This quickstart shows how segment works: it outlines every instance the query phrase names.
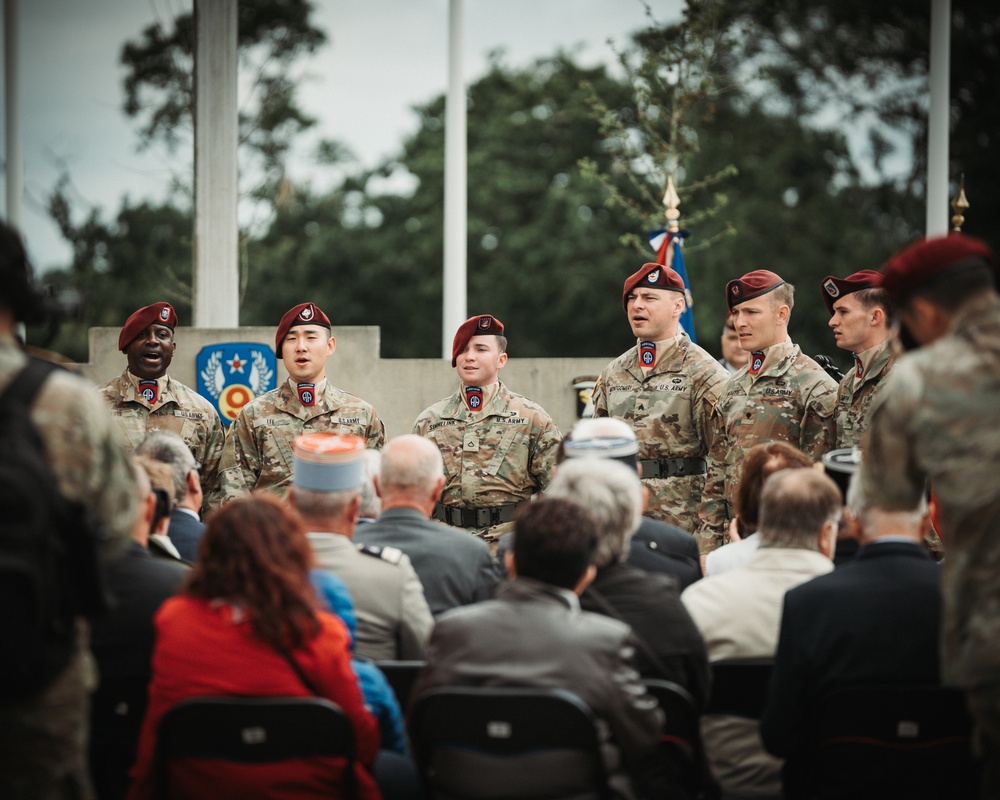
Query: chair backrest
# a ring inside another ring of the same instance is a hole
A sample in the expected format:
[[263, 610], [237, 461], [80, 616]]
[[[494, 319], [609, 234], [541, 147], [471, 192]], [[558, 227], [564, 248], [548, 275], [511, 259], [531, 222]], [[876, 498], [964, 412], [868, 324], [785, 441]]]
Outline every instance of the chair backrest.
[[773, 659], [727, 659], [711, 662], [712, 684], [705, 714], [710, 715], [736, 716], [759, 720], [765, 707], [773, 665]]
[[936, 685], [859, 685], [835, 688], [818, 703], [809, 731], [808, 748], [810, 756], [792, 772], [793, 776], [805, 771], [815, 777], [816, 785], [809, 790], [818, 792], [820, 798], [915, 797], [976, 797], [978, 790], [978, 768], [970, 752], [972, 723], [961, 692]]
[[395, 695], [401, 709], [405, 710], [408, 706], [410, 693], [418, 675], [427, 662], [420, 660], [378, 660], [373, 663], [385, 676]]
[[[198, 697], [178, 703], [161, 718], [157, 734], [156, 757], [158, 780], [162, 798], [171, 797], [172, 763], [180, 759], [207, 759], [243, 764], [260, 764], [315, 757], [331, 757], [343, 759], [344, 797], [354, 798], [356, 794], [354, 775], [355, 745], [353, 728], [349, 719], [336, 704], [320, 697]], [[212, 787], [206, 787], [206, 797], [213, 796]], [[189, 786], [184, 796], [190, 797]], [[267, 787], [259, 787], [265, 794]]]
[[700, 729], [700, 717], [696, 701], [685, 688], [673, 682], [659, 679], [644, 679], [643, 683], [649, 693], [656, 698], [664, 716], [664, 724], [661, 735], [661, 747], [667, 762], [668, 774], [675, 783], [687, 790], [688, 797], [716, 797], [718, 790], [705, 758]]
[[611, 798], [597, 724], [591, 709], [574, 694], [559, 689], [490, 687], [447, 687], [433, 690], [417, 698], [410, 717], [410, 736], [427, 798], [461, 798], [465, 800], [484, 800], [488, 798], [553, 798], [566, 797]]

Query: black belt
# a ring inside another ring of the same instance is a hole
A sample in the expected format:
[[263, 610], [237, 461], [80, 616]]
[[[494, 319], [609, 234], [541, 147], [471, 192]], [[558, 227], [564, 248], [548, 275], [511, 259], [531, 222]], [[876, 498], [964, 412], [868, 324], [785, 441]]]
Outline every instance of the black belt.
[[707, 470], [706, 459], [699, 457], [653, 459], [646, 459], [638, 461], [642, 471], [641, 478], [663, 478], [705, 474]]
[[484, 528], [513, 520], [518, 504], [508, 504], [492, 507], [470, 508], [461, 508], [438, 503], [435, 508], [433, 515], [434, 518], [456, 527], [473, 528]]

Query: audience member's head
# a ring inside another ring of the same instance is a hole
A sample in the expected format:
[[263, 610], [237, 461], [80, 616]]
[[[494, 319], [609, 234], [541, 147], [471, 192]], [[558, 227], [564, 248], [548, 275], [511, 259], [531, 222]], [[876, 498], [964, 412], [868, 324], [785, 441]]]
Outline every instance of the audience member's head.
[[446, 479], [440, 450], [433, 442], [424, 437], [412, 434], [407, 434], [392, 438], [386, 445], [382, 453], [381, 467], [376, 479], [376, 487], [382, 499], [383, 507], [409, 506], [417, 508], [429, 516], [438, 501]]
[[756, 531], [759, 526], [760, 495], [765, 481], [769, 476], [782, 469], [811, 467], [813, 463], [810, 458], [792, 445], [782, 441], [771, 441], [751, 447], [746, 453], [743, 464], [742, 473], [736, 489], [734, 501], [734, 511], [745, 535]]
[[169, 524], [169, 518], [175, 502], [175, 487], [173, 470], [166, 464], [144, 455], [136, 455], [133, 460], [146, 474], [156, 501], [154, 517], [150, 529], [149, 534], [165, 535]]
[[201, 507], [202, 499], [200, 479], [198, 473], [199, 465], [182, 437], [174, 431], [159, 429], [150, 431], [136, 449], [136, 454], [149, 457], [168, 466], [172, 470], [174, 489], [174, 505], [188, 507], [196, 510]]
[[922, 494], [916, 508], [888, 510], [879, 506], [866, 495], [857, 471], [851, 477], [848, 485], [845, 515], [846, 523], [851, 530], [851, 534], [864, 545], [886, 536], [902, 536], [922, 544], [929, 528], [929, 514], [927, 498]]
[[305, 519], [310, 530], [318, 532], [331, 532], [351, 536], [358, 518], [361, 501], [360, 494], [364, 469], [365, 440], [359, 436], [320, 432], [301, 434], [292, 442], [294, 455], [292, 485], [289, 494], [289, 502]]
[[360, 488], [360, 497], [359, 518], [375, 520], [381, 512], [381, 500], [377, 492], [375, 481], [380, 469], [381, 457], [381, 452], [373, 449], [366, 449], [364, 453], [362, 481]]
[[10, 317], [9, 323], [12, 328], [14, 322], [34, 323], [43, 320], [45, 307], [42, 293], [38, 288], [19, 233], [7, 224], [0, 222], [0, 309]]
[[148, 547], [149, 533], [153, 530], [157, 504], [157, 498], [152, 489], [148, 474], [135, 456], [129, 458], [131, 470], [135, 486], [136, 495], [139, 501], [132, 530], [132, 538], [144, 547]]
[[543, 495], [532, 502], [522, 504], [517, 511], [514, 522], [515, 536], [513, 550], [506, 554], [507, 567], [512, 577], [528, 578], [580, 593], [594, 575], [593, 561], [599, 538], [597, 524], [593, 516], [578, 503], [559, 498], [549, 498]]
[[209, 601], [223, 600], [239, 607], [246, 615], [253, 631], [262, 640], [279, 649], [299, 647], [319, 630], [314, 610], [316, 599], [309, 578], [312, 552], [301, 520], [277, 498], [265, 493], [257, 493], [228, 503], [211, 516], [200, 544], [198, 559], [186, 583], [185, 594]]
[[598, 527], [599, 539], [593, 560], [594, 565], [599, 568], [626, 560], [632, 535], [641, 522], [643, 499], [641, 484], [636, 471], [623, 464], [599, 458], [573, 458], [560, 465], [545, 493], [545, 497], [567, 499], [585, 507], [594, 518]]
[[816, 550], [830, 557], [833, 553], [838, 524], [842, 509], [842, 501], [839, 489], [828, 476], [811, 467], [780, 470], [765, 480], [760, 500], [760, 547], [777, 547]]

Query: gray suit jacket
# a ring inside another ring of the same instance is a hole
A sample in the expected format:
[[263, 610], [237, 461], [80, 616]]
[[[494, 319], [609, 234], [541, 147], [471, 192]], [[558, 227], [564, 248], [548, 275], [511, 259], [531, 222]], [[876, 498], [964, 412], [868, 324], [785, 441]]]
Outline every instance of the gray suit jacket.
[[436, 616], [449, 609], [489, 599], [493, 593], [499, 578], [487, 544], [477, 537], [423, 516], [416, 508], [397, 507], [384, 510], [376, 521], [357, 527], [353, 540], [361, 544], [396, 547], [407, 555], [423, 586], [426, 599], [432, 613]]
[[414, 698], [439, 686], [512, 686], [562, 688], [574, 693], [587, 703], [611, 733], [605, 757], [614, 787], [624, 796], [630, 796], [623, 773], [641, 769], [641, 763], [657, 750], [662, 716], [654, 699], [644, 690], [634, 666], [634, 641], [629, 627], [622, 622], [581, 610], [575, 594], [525, 577], [501, 585], [495, 599], [447, 612], [437, 621], [427, 653], [427, 664], [410, 694]]

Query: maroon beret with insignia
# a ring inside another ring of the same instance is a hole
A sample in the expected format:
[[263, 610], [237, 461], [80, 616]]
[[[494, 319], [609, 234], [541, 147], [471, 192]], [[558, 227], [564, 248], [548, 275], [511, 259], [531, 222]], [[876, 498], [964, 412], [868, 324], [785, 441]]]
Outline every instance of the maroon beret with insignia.
[[291, 328], [302, 325], [316, 325], [331, 329], [331, 321], [319, 307], [312, 303], [301, 303], [290, 309], [281, 319], [277, 329], [275, 343], [275, 353], [280, 359], [282, 352], [282, 343]]
[[741, 303], [765, 294], [786, 282], [776, 273], [766, 270], [754, 270], [735, 280], [728, 282], [726, 289], [727, 304], [730, 310]]
[[831, 276], [824, 278], [821, 284], [824, 301], [830, 314], [834, 314], [833, 305], [839, 298], [863, 289], [882, 287], [882, 274], [873, 270], [862, 270], [842, 279]]
[[627, 278], [624, 284], [622, 299], [623, 306], [627, 311], [627, 299], [629, 294], [641, 284], [645, 288], [654, 288], [675, 291], [685, 294], [685, 288], [683, 280], [677, 272], [670, 268], [657, 263], [646, 263], [636, 272]]
[[171, 305], [165, 302], [158, 302], [139, 309], [129, 317], [120, 332], [118, 343], [119, 350], [124, 352], [131, 343], [152, 323], [161, 324], [174, 330], [177, 324], [177, 316]]
[[452, 366], [456, 367], [458, 355], [462, 353], [472, 337], [478, 335], [504, 335], [504, 324], [492, 315], [478, 315], [470, 318], [460, 325], [453, 340], [453, 347]]
[[954, 233], [950, 235], [920, 240], [904, 248], [890, 259], [882, 269], [883, 286], [892, 298], [899, 299], [941, 273], [979, 264], [990, 266], [995, 270], [997, 265], [996, 258], [988, 245], [982, 240], [959, 233]]

